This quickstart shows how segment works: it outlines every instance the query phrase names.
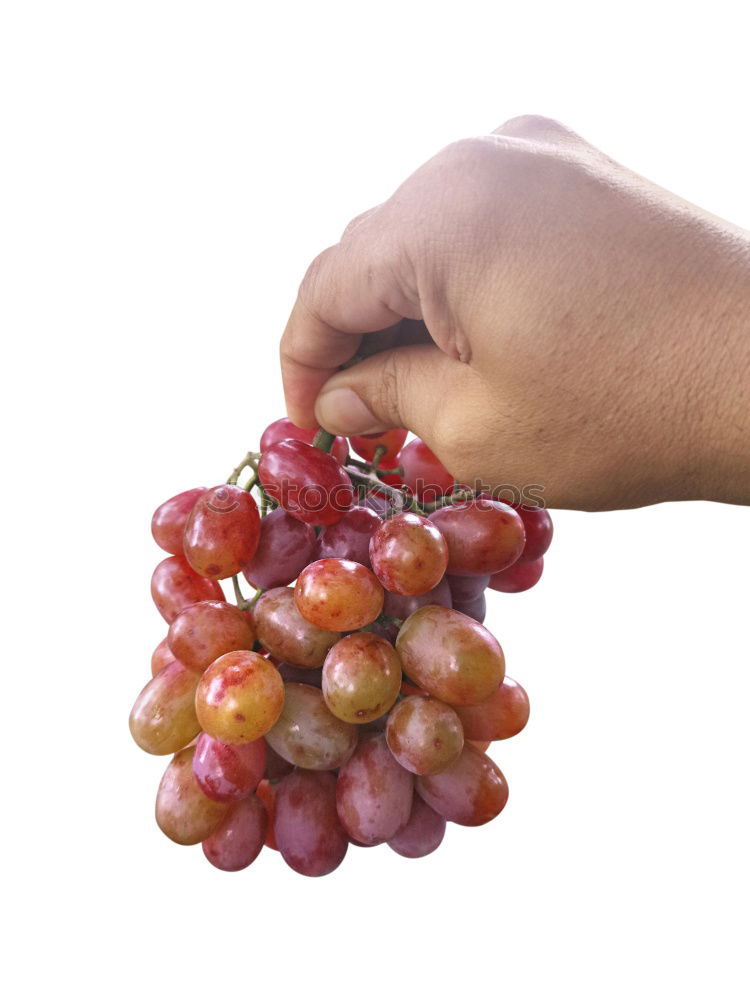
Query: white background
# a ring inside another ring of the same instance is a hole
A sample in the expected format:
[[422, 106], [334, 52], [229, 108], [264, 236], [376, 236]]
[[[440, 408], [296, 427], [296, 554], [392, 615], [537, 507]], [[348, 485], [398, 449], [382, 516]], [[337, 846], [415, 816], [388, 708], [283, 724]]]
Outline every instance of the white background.
[[497, 596], [488, 619], [506, 649], [510, 670], [531, 692], [534, 715], [526, 733], [494, 754], [512, 786], [509, 806], [496, 822], [476, 831], [452, 827], [440, 852], [412, 863], [386, 849], [352, 850], [340, 871], [321, 881], [295, 876], [269, 851], [244, 874], [219, 874], [194, 850], [168, 843], [153, 823], [153, 796], [165, 761], [146, 757], [130, 742], [126, 718], [164, 628], [148, 597], [148, 577], [159, 555], [147, 532], [152, 507], [180, 489], [220, 481], [282, 407], [276, 360], [277, 341], [304, 267], [352, 216], [385, 197], [403, 177], [442, 145], [528, 111], [556, 116], [629, 166], [722, 216], [750, 227], [747, 36], [732, 4], [420, 3], [8, 2], [0, 26], [3, 393], [3, 694], [4, 904], [13, 927], [0, 979], [10, 997], [442, 996], [523, 998], [746, 997], [748, 909], [748, 510], [692, 503], [601, 515], [561, 512], [545, 580], [529, 595]]

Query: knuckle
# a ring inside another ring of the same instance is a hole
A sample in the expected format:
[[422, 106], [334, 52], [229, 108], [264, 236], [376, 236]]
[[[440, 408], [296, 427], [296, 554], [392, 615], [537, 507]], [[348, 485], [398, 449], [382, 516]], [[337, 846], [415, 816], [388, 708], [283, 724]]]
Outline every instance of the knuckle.
[[570, 129], [557, 120], [546, 116], [535, 114], [525, 114], [508, 119], [497, 131], [501, 133], [530, 136], [559, 134], [561, 136], [572, 134]]
[[404, 357], [399, 357], [395, 351], [391, 351], [385, 357], [379, 374], [378, 395], [379, 410], [382, 415], [397, 422], [401, 417], [401, 387], [409, 375], [403, 370], [409, 365]]

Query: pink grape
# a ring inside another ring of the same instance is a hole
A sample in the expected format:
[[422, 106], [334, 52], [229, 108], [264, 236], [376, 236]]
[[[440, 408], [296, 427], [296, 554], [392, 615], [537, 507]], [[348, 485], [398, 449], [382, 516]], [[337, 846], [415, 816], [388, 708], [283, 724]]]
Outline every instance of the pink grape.
[[490, 579], [489, 588], [495, 591], [506, 593], [515, 593], [524, 592], [536, 585], [542, 576], [544, 565], [544, 558], [540, 557], [532, 562], [519, 562], [505, 570], [493, 575]]
[[349, 477], [332, 456], [299, 440], [290, 439], [278, 442], [263, 453], [258, 468], [260, 480], [268, 495], [293, 516], [309, 524], [324, 526], [340, 520], [353, 503], [354, 493]]
[[456, 707], [456, 711], [462, 723], [465, 735], [468, 739], [480, 741], [495, 741], [510, 738], [520, 733], [528, 722], [530, 711], [529, 697], [523, 687], [514, 680], [506, 676], [503, 682], [489, 698], [473, 706]]
[[446, 576], [450, 589], [453, 605], [470, 603], [483, 595], [485, 590], [489, 586], [490, 578], [489, 574], [479, 576]]
[[336, 789], [336, 801], [339, 818], [347, 833], [362, 844], [369, 845], [389, 840], [407, 823], [411, 812], [413, 792], [413, 776], [399, 765], [391, 753], [382, 734], [373, 733], [363, 737], [349, 761], [340, 769]]
[[467, 743], [458, 759], [443, 771], [436, 775], [417, 777], [416, 789], [421, 798], [433, 809], [449, 821], [466, 826], [480, 826], [497, 816], [505, 806], [508, 796], [508, 787], [502, 772], [492, 760], [472, 745]]
[[252, 648], [256, 638], [256, 633], [251, 619], [235, 606], [223, 601], [204, 601], [192, 605], [182, 610], [170, 626], [168, 637], [169, 646], [175, 659], [179, 659], [188, 668], [201, 672], [220, 656], [231, 651]]
[[357, 632], [343, 638], [332, 647], [327, 656], [322, 670], [322, 690], [326, 705], [336, 717], [350, 723], [362, 723], [369, 722], [383, 715], [393, 706], [399, 694], [402, 674], [400, 658], [391, 644], [379, 636], [366, 632]]
[[401, 856], [412, 859], [424, 857], [436, 850], [443, 841], [447, 822], [417, 795], [414, 795], [410, 817], [406, 825], [387, 842], [389, 847]]
[[339, 521], [322, 529], [318, 537], [314, 556], [316, 560], [326, 558], [338, 558], [355, 561], [371, 569], [369, 549], [371, 536], [380, 526], [382, 522], [375, 510], [364, 506], [356, 506], [344, 514]]
[[223, 600], [224, 596], [222, 589], [216, 581], [207, 579], [196, 573], [183, 556], [171, 556], [161, 561], [154, 571], [151, 581], [151, 593], [153, 601], [163, 618], [170, 623], [176, 618], [180, 611], [191, 604], [206, 600]]
[[185, 747], [200, 731], [195, 709], [195, 694], [199, 679], [197, 674], [176, 661], [164, 667], [145, 686], [136, 700], [131, 712], [129, 723], [132, 737], [140, 748], [151, 754], [158, 755], [172, 754]]
[[342, 632], [356, 630], [373, 622], [382, 611], [384, 596], [383, 588], [373, 573], [361, 564], [348, 560], [330, 558], [319, 560], [308, 565], [299, 575], [294, 592], [297, 608], [304, 619], [320, 628]]
[[267, 752], [265, 743], [262, 739], [239, 745], [224, 744], [203, 732], [198, 739], [193, 760], [193, 769], [196, 781], [205, 795], [215, 801], [226, 802], [239, 801], [254, 792], [265, 773]]
[[294, 765], [277, 754], [270, 745], [266, 744], [266, 764], [264, 778], [272, 782], [277, 781], [294, 770]]
[[349, 438], [349, 443], [353, 451], [362, 458], [369, 462], [374, 460], [375, 452], [378, 447], [384, 447], [386, 451], [382, 453], [379, 464], [390, 466], [397, 464], [396, 459], [406, 439], [407, 431], [402, 428], [394, 428], [383, 433], [374, 435], [357, 436]]
[[336, 777], [329, 772], [296, 770], [281, 780], [275, 789], [275, 812], [274, 833], [278, 848], [284, 860], [292, 869], [300, 874], [313, 877], [329, 874], [341, 864], [348, 848], [348, 838], [338, 818], [336, 804]]
[[260, 532], [260, 518], [255, 500], [248, 492], [236, 486], [224, 484], [206, 491], [197, 501], [186, 524], [184, 538], [185, 556], [194, 570], [201, 575], [215, 580], [228, 578], [238, 573], [250, 562], [257, 548]]
[[287, 585], [293, 581], [312, 558], [316, 548], [317, 541], [313, 527], [301, 521], [280, 508], [270, 512], [261, 522], [260, 537], [255, 554], [243, 571], [246, 578], [254, 587], [265, 590]]
[[525, 547], [519, 559], [520, 563], [536, 561], [546, 553], [551, 543], [553, 535], [553, 525], [549, 512], [544, 508], [513, 504], [514, 508], [520, 516], [524, 524], [526, 539]]
[[409, 596], [423, 594], [437, 586], [443, 577], [448, 564], [448, 547], [439, 530], [426, 518], [408, 511], [386, 520], [373, 535], [370, 541], [370, 559], [374, 573], [389, 592]]
[[443, 507], [430, 514], [430, 519], [440, 530], [446, 539], [449, 553], [447, 574], [456, 576], [491, 575], [515, 563], [524, 549], [525, 533], [522, 519], [518, 513], [506, 504], [481, 497], [474, 500]]
[[[263, 779], [260, 783], [255, 794], [265, 806], [268, 816], [269, 821], [267, 826], [265, 838], [265, 845], [273, 850], [278, 851], [274, 832], [275, 810], [275, 798], [276, 794], [275, 787], [269, 780]], [[290, 770], [284, 773], [290, 773], [292, 769], [290, 766]]]
[[220, 742], [232, 744], [250, 743], [262, 736], [273, 726], [281, 713], [284, 700], [284, 686], [277, 669], [270, 661], [256, 653], [245, 651], [228, 652], [220, 657], [200, 676], [195, 702], [198, 720], [203, 730]]
[[185, 526], [189, 516], [198, 499], [206, 492], [206, 488], [202, 487], [185, 491], [171, 498], [160, 505], [153, 514], [151, 525], [152, 535], [157, 544], [164, 550], [173, 555], [184, 555], [183, 540]]
[[[305, 429], [295, 425], [287, 418], [280, 418], [269, 425], [264, 431], [260, 440], [260, 451], [264, 452], [279, 441], [293, 439], [301, 441], [311, 445], [319, 428]], [[348, 449], [346, 438], [336, 437], [331, 448], [330, 453], [340, 465], [347, 459]]]
[[221, 824], [202, 844], [204, 855], [213, 866], [224, 871], [233, 872], [245, 869], [256, 859], [264, 844], [269, 820], [267, 811], [262, 801], [254, 794], [231, 806]]
[[454, 609], [472, 619], [480, 624], [484, 622], [486, 615], [486, 598], [484, 593], [480, 593], [473, 601], [461, 602], [454, 601]]
[[276, 723], [265, 735], [266, 742], [280, 756], [295, 765], [310, 770], [332, 771], [344, 764], [350, 757], [357, 743], [357, 727], [334, 716], [328, 708], [320, 690], [307, 684], [289, 683], [285, 685], [285, 699], [283, 709]]
[[153, 677], [161, 670], [170, 663], [176, 660], [169, 647], [166, 637], [159, 642], [152, 655], [151, 662], [151, 673]]
[[421, 775], [438, 773], [443, 770], [459, 756], [463, 748], [464, 734], [459, 717], [454, 709], [435, 698], [414, 695], [401, 700], [389, 714], [386, 730], [386, 740], [389, 748], [398, 762], [410, 772]]
[[[446, 577], [442, 579], [434, 588], [421, 595], [413, 595], [409, 596], [393, 594], [386, 590], [383, 609], [383, 614], [394, 618], [402, 622], [406, 620], [412, 613], [420, 607], [432, 604], [452, 608], [452, 602], [451, 591]], [[398, 631], [397, 627], [393, 635], [394, 641]]]
[[218, 829], [229, 809], [229, 804], [216, 802], [205, 796], [198, 786], [193, 775], [192, 762], [196, 747], [190, 746], [180, 751], [175, 755], [164, 773], [157, 793], [156, 806], [156, 816], [157, 824], [165, 835], [178, 844], [185, 845], [197, 844], [209, 837]]
[[320, 628], [303, 618], [296, 604], [294, 590], [290, 588], [275, 588], [264, 593], [255, 605], [254, 614], [259, 641], [268, 652], [280, 661], [307, 668], [318, 668], [322, 666], [328, 651], [341, 636], [341, 632]]
[[425, 502], [433, 502], [443, 495], [452, 491], [454, 483], [454, 479], [426, 444], [420, 438], [414, 438], [403, 447], [397, 456], [399, 465], [403, 468], [403, 481], [410, 491]]

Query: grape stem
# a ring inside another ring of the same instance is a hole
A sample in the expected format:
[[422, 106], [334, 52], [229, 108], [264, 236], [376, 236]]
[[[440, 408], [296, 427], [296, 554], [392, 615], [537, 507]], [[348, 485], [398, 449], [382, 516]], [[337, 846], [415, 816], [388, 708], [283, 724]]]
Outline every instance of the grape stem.
[[242, 594], [239, 583], [239, 577], [236, 575], [232, 577], [232, 582], [238, 609], [244, 611], [252, 609], [264, 591], [261, 587], [257, 589], [252, 599], [248, 600]]
[[403, 510], [406, 503], [406, 499], [402, 491], [392, 488], [375, 477], [368, 475], [349, 465], [344, 468], [350, 478], [355, 485], [361, 483], [366, 484], [386, 495], [397, 512], [399, 513]]
[[257, 462], [260, 456], [258, 453], [249, 451], [232, 472], [227, 481], [227, 485], [237, 485], [239, 479], [245, 468], [249, 467], [253, 469], [253, 472], [257, 474]]
[[335, 440], [335, 435], [333, 435], [321, 428], [318, 430], [313, 439], [312, 446], [318, 448], [329, 454]]
[[474, 491], [470, 490], [460, 490], [451, 494], [440, 497], [435, 502], [421, 504], [425, 512], [430, 512], [451, 504], [473, 500], [476, 495]]

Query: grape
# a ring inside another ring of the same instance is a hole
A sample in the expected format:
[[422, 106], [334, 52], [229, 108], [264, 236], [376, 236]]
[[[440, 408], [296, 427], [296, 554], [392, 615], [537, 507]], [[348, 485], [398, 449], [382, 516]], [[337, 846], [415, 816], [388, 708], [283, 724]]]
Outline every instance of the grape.
[[182, 750], [175, 755], [165, 771], [158, 790], [156, 802], [156, 821], [163, 833], [177, 844], [192, 845], [200, 843], [217, 830], [230, 808], [228, 804], [215, 802], [204, 795], [194, 779], [192, 764], [195, 748], [191, 746]]
[[202, 671], [220, 656], [231, 651], [252, 649], [256, 636], [252, 620], [235, 606], [223, 601], [203, 601], [189, 606], [181, 611], [170, 626], [168, 637], [169, 646], [175, 659], [179, 659], [189, 669]]
[[276, 843], [274, 828], [275, 814], [275, 788], [268, 779], [263, 779], [256, 790], [256, 795], [265, 806], [268, 816], [268, 821], [264, 844], [271, 849], [278, 851], [278, 847]]
[[168, 646], [167, 636], [159, 642], [152, 655], [151, 662], [151, 673], [153, 677], [161, 670], [170, 663], [174, 662], [175, 658]]
[[523, 592], [536, 585], [543, 573], [544, 561], [543, 556], [531, 562], [518, 562], [507, 569], [492, 576], [489, 585], [492, 590], [507, 593], [516, 593]]
[[446, 820], [436, 812], [416, 794], [413, 799], [411, 814], [407, 824], [392, 838], [388, 842], [388, 846], [398, 854], [404, 857], [413, 859], [423, 857], [435, 851], [440, 845], [444, 837], [446, 826]]
[[310, 770], [333, 770], [344, 764], [350, 757], [357, 743], [356, 727], [334, 716], [326, 705], [321, 691], [306, 684], [288, 683], [285, 687], [284, 707], [278, 720], [266, 735], [266, 742], [280, 756], [295, 765]]
[[386, 730], [387, 744], [397, 761], [410, 772], [420, 775], [434, 774], [443, 770], [457, 758], [463, 749], [464, 737], [461, 721], [453, 708], [434, 698], [414, 695], [401, 700], [390, 713]]
[[257, 796], [253, 795], [232, 806], [216, 831], [203, 841], [202, 848], [205, 856], [214, 867], [224, 871], [233, 872], [245, 869], [256, 859], [264, 844], [269, 821], [268, 814], [262, 801]]
[[421, 798], [433, 809], [448, 820], [466, 826], [482, 825], [497, 816], [505, 806], [508, 796], [508, 787], [502, 772], [491, 759], [470, 744], [466, 744], [459, 758], [445, 770], [436, 775], [419, 777], [416, 781], [416, 789]]
[[524, 524], [526, 539], [525, 547], [518, 562], [534, 562], [546, 553], [551, 543], [553, 535], [553, 526], [551, 518], [548, 512], [545, 508], [520, 505], [513, 504], [514, 508], [520, 516]]
[[481, 624], [484, 622], [486, 615], [486, 598], [484, 593], [480, 593], [473, 601], [463, 602], [454, 601], [454, 609], [459, 612]]
[[303, 667], [299, 667], [293, 664], [285, 663], [281, 663], [278, 667], [280, 673], [285, 683], [304, 683], [320, 689], [322, 688], [322, 670], [318, 669]]
[[200, 729], [195, 710], [195, 694], [199, 678], [197, 674], [175, 661], [164, 667], [144, 687], [136, 700], [131, 712], [129, 723], [132, 736], [140, 748], [153, 755], [168, 755], [182, 749], [196, 736]]
[[404, 481], [401, 468], [397, 464], [392, 466], [378, 466], [378, 479], [387, 485], [399, 489], [404, 489], [406, 485]]
[[372, 572], [355, 561], [329, 558], [316, 561], [307, 566], [300, 574], [295, 587], [294, 594], [298, 610], [304, 619], [323, 629], [335, 629], [341, 632], [356, 630], [374, 621], [382, 611], [384, 596], [382, 587]]
[[530, 710], [528, 695], [522, 686], [508, 676], [489, 698], [477, 705], [461, 707], [456, 709], [463, 726], [465, 736], [471, 740], [494, 741], [510, 738], [520, 733], [528, 721]]
[[[262, 434], [260, 441], [260, 451], [264, 452], [278, 442], [284, 440], [295, 439], [311, 445], [319, 428], [304, 429], [295, 425], [287, 418], [280, 418], [269, 425]], [[344, 463], [348, 454], [348, 447], [346, 439], [341, 437], [335, 437], [330, 453], [340, 465]]]
[[277, 669], [270, 661], [256, 653], [245, 651], [228, 652], [220, 657], [201, 675], [196, 693], [196, 712], [201, 728], [220, 742], [232, 744], [244, 744], [256, 740], [272, 727], [281, 713], [284, 697], [284, 686]]
[[264, 775], [266, 764], [266, 743], [261, 739], [241, 745], [226, 745], [203, 732], [198, 739], [193, 760], [194, 777], [204, 794], [215, 801], [228, 802], [238, 801], [252, 794]]
[[407, 435], [407, 430], [400, 428], [395, 428], [380, 434], [357, 436], [349, 438], [349, 443], [353, 451], [362, 458], [369, 462], [374, 460], [375, 452], [378, 447], [386, 447], [380, 458], [379, 463], [390, 467], [397, 463], [397, 457], [400, 450], [403, 446]]
[[313, 668], [322, 667], [327, 652], [341, 636], [341, 632], [322, 629], [307, 621], [298, 610], [293, 588], [275, 588], [264, 593], [255, 605], [254, 613], [259, 642], [277, 659], [302, 667]]
[[466, 740], [466, 742], [470, 744], [480, 751], [482, 752], [486, 752], [490, 746], [492, 741], [487, 740], [483, 741], [475, 740]]
[[274, 831], [278, 848], [284, 860], [292, 869], [300, 874], [313, 877], [329, 874], [340, 865], [348, 848], [348, 838], [341, 825], [336, 811], [336, 777], [328, 772], [297, 770], [280, 781], [275, 790], [275, 814]]
[[313, 557], [317, 541], [313, 527], [295, 518], [282, 509], [276, 509], [261, 520], [260, 539], [254, 557], [244, 569], [245, 578], [255, 587], [265, 590], [287, 585], [295, 580], [301, 570]]
[[440, 606], [426, 606], [415, 611], [406, 621], [399, 632], [396, 647], [401, 657], [404, 673], [418, 686], [451, 705], [471, 705], [488, 698], [504, 677], [504, 657], [500, 645], [487, 629], [459, 612]]
[[451, 591], [447, 579], [443, 578], [434, 588], [421, 595], [412, 595], [408, 596], [396, 594], [386, 591], [383, 609], [383, 614], [404, 621], [418, 608], [431, 604], [452, 607]]
[[485, 589], [489, 586], [490, 575], [480, 576], [450, 576], [446, 578], [449, 585], [454, 608], [457, 604], [465, 604], [470, 603], [484, 594]]
[[335, 644], [327, 655], [322, 672], [322, 689], [326, 705], [335, 716], [349, 723], [365, 723], [380, 717], [390, 709], [398, 697], [402, 676], [400, 658], [391, 644], [379, 636], [366, 632], [358, 632], [345, 637]]
[[151, 529], [154, 540], [164, 550], [173, 555], [184, 555], [183, 540], [185, 526], [189, 516], [198, 499], [206, 492], [205, 486], [182, 492], [161, 504], [154, 512], [151, 523]]
[[186, 558], [194, 570], [201, 575], [213, 579], [224, 579], [239, 573], [242, 568], [250, 562], [257, 548], [260, 531], [260, 518], [255, 500], [248, 492], [236, 486], [226, 484], [212, 488], [202, 495], [192, 510], [185, 528], [184, 545]]
[[440, 508], [430, 515], [430, 520], [438, 527], [445, 537], [449, 550], [448, 573], [456, 576], [489, 575], [506, 568], [518, 560], [525, 543], [525, 531], [520, 515], [509, 506], [503, 503], [480, 497], [474, 500]]
[[454, 479], [425, 443], [420, 438], [414, 438], [403, 447], [397, 457], [403, 471], [404, 483], [413, 494], [426, 502], [433, 502], [441, 496], [452, 491], [454, 483]]
[[291, 772], [295, 768], [292, 764], [277, 754], [275, 750], [266, 742], [266, 764], [264, 778], [271, 782], [275, 782]]
[[258, 468], [260, 480], [268, 495], [293, 516], [306, 523], [320, 526], [336, 523], [353, 504], [354, 492], [347, 474], [330, 454], [297, 440], [291, 439], [278, 442], [263, 453]]
[[167, 622], [171, 623], [181, 610], [191, 604], [205, 600], [222, 600], [224, 596], [220, 585], [216, 582], [200, 576], [191, 567], [183, 556], [171, 556], [161, 561], [154, 571], [151, 581], [151, 594], [158, 611]]
[[[375, 490], [370, 490], [359, 502], [359, 506], [372, 510], [378, 514], [379, 518], [384, 518], [391, 510], [391, 504], [388, 498], [384, 494], [380, 493]], [[369, 559], [369, 539], [368, 541], [368, 561]]]
[[338, 558], [355, 561], [370, 569], [369, 545], [372, 535], [381, 526], [381, 520], [375, 510], [362, 506], [355, 506], [337, 522], [322, 529], [318, 537], [315, 552], [315, 559]]
[[407, 596], [423, 594], [440, 584], [448, 563], [448, 547], [439, 530], [425, 518], [413, 513], [406, 512], [391, 518], [383, 523], [374, 534], [370, 542], [370, 557], [373, 570], [380, 581], [388, 591]]
[[410, 816], [413, 793], [413, 779], [411, 774], [399, 765], [391, 753], [382, 734], [368, 734], [362, 738], [350, 760], [340, 769], [336, 789], [336, 801], [339, 818], [348, 835], [366, 846], [389, 840], [406, 824]]

